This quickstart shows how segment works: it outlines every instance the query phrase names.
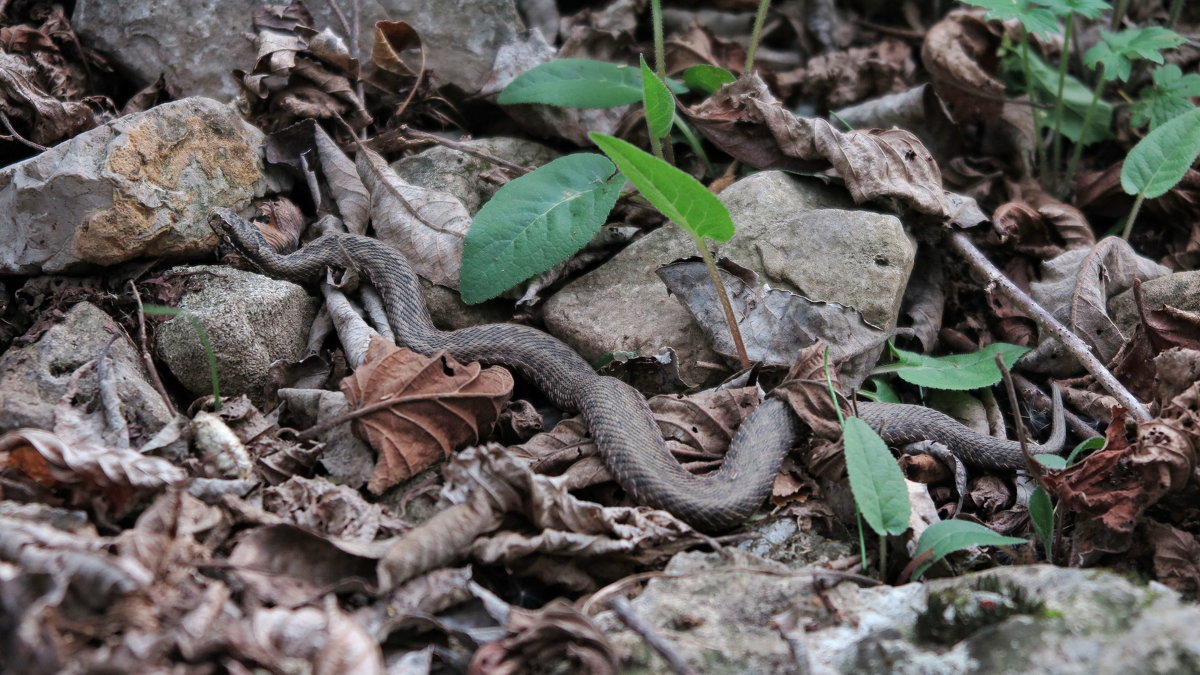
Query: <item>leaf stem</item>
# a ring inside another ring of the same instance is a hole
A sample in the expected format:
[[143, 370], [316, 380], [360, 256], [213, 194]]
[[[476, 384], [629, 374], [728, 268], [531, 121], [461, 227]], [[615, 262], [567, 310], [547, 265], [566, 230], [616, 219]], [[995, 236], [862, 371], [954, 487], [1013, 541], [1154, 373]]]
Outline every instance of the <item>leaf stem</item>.
[[1079, 140], [1075, 143], [1068, 166], [1063, 187], [1063, 195], [1070, 191], [1086, 140], [1090, 124], [1107, 80], [1105, 76], [1105, 70], [1103, 64], [1099, 64], [1097, 82], [1093, 92], [1093, 97], [1085, 113], [1081, 128]]
[[1169, 11], [1169, 16], [1165, 26], [1167, 30], [1173, 30], [1177, 24], [1180, 17], [1183, 5], [1183, 0], [1173, 0], [1172, 4]]
[[693, 234], [689, 231], [696, 245], [709, 272], [717, 294], [721, 302], [742, 369], [750, 368], [750, 361], [727, 293], [715, 263], [707, 246], [702, 237]]
[[1051, 183], [1054, 192], [1058, 191], [1057, 177], [1062, 165], [1062, 141], [1061, 126], [1064, 109], [1063, 94], [1068, 63], [1070, 59], [1070, 47], [1073, 36], [1073, 29], [1075, 18], [1073, 13], [1065, 17], [1065, 27], [1062, 51], [1060, 55], [1057, 89], [1054, 111], [1053, 147], [1051, 164], [1053, 168], [1054, 176]]
[[760, 0], [754, 21], [750, 40], [747, 51], [747, 55], [744, 70], [747, 74], [752, 71], [756, 52], [758, 44], [761, 38], [761, 32], [770, 3], [770, 0]]
[[1114, 32], [1118, 30], [1127, 11], [1129, 3], [1129, 0], [1118, 0], [1111, 19], [1110, 30]]
[[1131, 234], [1134, 222], [1138, 214], [1145, 197], [1145, 188], [1139, 192], [1131, 209], [1131, 211], [1126, 221], [1122, 235], [1123, 239], [1128, 240]]
[[1046, 151], [1040, 127], [1040, 112], [1036, 103], [1029, 52], [1029, 45], [1028, 32], [1022, 24], [1020, 36], [1020, 51], [1026, 88], [1026, 94], [1031, 103], [1030, 109], [1040, 180], [1046, 180], [1048, 173]]
[[661, 0], [651, 0], [651, 8], [656, 72], [661, 79], [666, 80], [665, 58], [664, 35]]

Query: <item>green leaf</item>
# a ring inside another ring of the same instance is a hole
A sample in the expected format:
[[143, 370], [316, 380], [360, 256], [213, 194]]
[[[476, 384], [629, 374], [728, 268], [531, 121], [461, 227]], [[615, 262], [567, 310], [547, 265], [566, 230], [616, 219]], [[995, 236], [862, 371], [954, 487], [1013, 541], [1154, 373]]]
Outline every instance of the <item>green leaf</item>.
[[1051, 558], [1051, 549], [1054, 525], [1054, 510], [1049, 494], [1040, 486], [1034, 489], [1030, 497], [1028, 508], [1035, 531], [1042, 541], [1047, 554], [1047, 558]]
[[193, 328], [205, 353], [208, 364], [214, 403], [213, 408], [215, 412], [219, 412], [221, 408], [221, 400], [218, 373], [218, 368], [214, 350], [208, 334], [198, 317], [193, 313], [187, 310], [174, 307], [147, 304], [143, 306], [143, 313], [149, 315], [180, 317], [185, 318]]
[[[640, 69], [627, 66], [586, 59], [557, 59], [537, 66], [523, 73], [506, 86], [497, 99], [502, 104], [536, 103], [573, 108], [609, 108], [641, 101], [643, 96]], [[688, 90], [677, 82], [668, 80], [668, 84], [675, 93], [684, 93]]]
[[1116, 33], [1101, 30], [1101, 41], [1087, 51], [1084, 58], [1085, 64], [1094, 68], [1098, 63], [1104, 67], [1103, 75], [1106, 80], [1116, 79], [1125, 82], [1129, 77], [1133, 60], [1145, 59], [1159, 64], [1163, 63], [1162, 50], [1176, 47], [1183, 43], [1182, 37], [1172, 31], [1159, 26], [1150, 26], [1143, 28], [1132, 28]]
[[692, 176], [620, 139], [591, 131], [589, 137], [616, 165], [623, 174], [654, 206], [671, 220], [697, 237], [706, 237], [719, 241], [726, 241], [734, 234], [734, 226], [727, 208], [717, 197]]
[[1076, 462], [1078, 457], [1083, 453], [1103, 448], [1106, 443], [1106, 439], [1102, 437], [1091, 437], [1079, 443], [1068, 455], [1066, 462], [1068, 466], [1072, 465]]
[[843, 431], [845, 460], [851, 488], [857, 507], [868, 524], [876, 533], [897, 535], [902, 533], [909, 527], [910, 506], [903, 474], [882, 439], [860, 418], [852, 417], [845, 420]]
[[688, 87], [702, 91], [707, 94], [715, 93], [725, 84], [735, 81], [736, 77], [733, 73], [723, 68], [706, 64], [698, 64], [687, 68], [683, 74], [683, 80]]
[[1173, 119], [1148, 134], [1131, 149], [1125, 160], [1121, 173], [1121, 184], [1126, 193], [1151, 198], [1161, 196], [1180, 181], [1200, 153], [1200, 107]]
[[[1059, 132], [1074, 142], [1079, 142], [1083, 134], [1083, 122], [1092, 99], [1093, 92], [1075, 77], [1067, 73], [1062, 93], [1063, 107], [1063, 117]], [[1030, 74], [1033, 81], [1028, 85], [1036, 91], [1038, 100], [1053, 101], [1058, 95], [1058, 72], [1032, 52], [1029, 56]], [[1098, 100], [1087, 131], [1084, 145], [1090, 144], [1111, 138], [1110, 130], [1113, 113], [1112, 105], [1102, 100]], [[1018, 72], [1022, 71], [1020, 57], [1014, 54], [1005, 61], [1006, 68], [1011, 67]], [[1053, 129], [1054, 125], [1053, 115], [1039, 115], [1042, 126]]]
[[1042, 454], [1035, 454], [1034, 457], [1042, 466], [1052, 469], [1062, 469], [1066, 468], [1067, 464], [1066, 458], [1055, 454], [1044, 453]]
[[892, 347], [898, 362], [878, 368], [873, 372], [895, 372], [904, 380], [916, 385], [938, 389], [963, 390], [976, 389], [990, 386], [1001, 380], [1001, 374], [994, 361], [995, 354], [1000, 353], [1006, 366], [1010, 368], [1029, 348], [1002, 343], [995, 343], [973, 353], [940, 357], [932, 357]]
[[857, 392], [861, 395], [866, 395], [872, 400], [879, 402], [898, 403], [902, 401], [892, 387], [883, 378], [877, 377], [873, 377], [869, 379], [867, 384], [871, 385], [872, 389], [862, 388]]
[[476, 215], [465, 238], [460, 279], [461, 298], [469, 304], [482, 302], [566, 259], [583, 247], [602, 226], [615, 203], [624, 183], [609, 160], [598, 154], [584, 153], [559, 158], [504, 185]]
[[644, 58], [640, 56], [640, 65], [642, 73], [643, 93], [645, 112], [650, 133], [656, 138], [664, 138], [670, 131], [674, 116], [675, 101], [670, 91], [649, 67]]
[[1132, 125], [1140, 127], [1149, 123], [1151, 131], [1170, 120], [1195, 108], [1190, 98], [1200, 96], [1200, 74], [1192, 73], [1185, 75], [1176, 64], [1168, 64], [1155, 69], [1153, 73], [1154, 86], [1143, 88], [1140, 93], [1139, 100], [1132, 105]]
[[1031, 0], [964, 0], [965, 4], [988, 9], [985, 18], [989, 20], [1004, 21], [1015, 19], [1019, 21], [1026, 31], [1046, 35], [1059, 32], [1059, 27], [1057, 19], [1054, 13], [1048, 9], [1036, 6]]
[[1026, 540], [1002, 535], [980, 524], [962, 520], [948, 520], [935, 523], [925, 530], [919, 538], [916, 552], [918, 556], [928, 550], [932, 552], [932, 558], [916, 570], [914, 578], [919, 577], [930, 566], [950, 553], [974, 546], [1006, 546], [1026, 543]]
[[1046, 7], [1059, 17], [1064, 18], [1074, 14], [1086, 19], [1097, 19], [1103, 11], [1110, 7], [1109, 3], [1102, 0], [1033, 0], [1038, 4]]

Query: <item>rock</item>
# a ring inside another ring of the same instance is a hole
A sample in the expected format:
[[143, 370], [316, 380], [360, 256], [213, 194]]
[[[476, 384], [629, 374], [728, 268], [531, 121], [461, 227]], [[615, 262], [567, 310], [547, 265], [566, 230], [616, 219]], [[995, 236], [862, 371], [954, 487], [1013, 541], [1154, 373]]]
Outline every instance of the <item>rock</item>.
[[[698, 672], [713, 673], [954, 673], [1162, 673], [1195, 672], [1200, 661], [1200, 609], [1158, 583], [1141, 587], [1114, 573], [1039, 565], [1011, 567], [924, 583], [864, 588], [847, 581], [817, 593], [810, 584], [820, 569], [797, 570], [738, 551], [727, 555], [691, 552], [675, 555], [664, 572], [678, 576], [653, 579], [632, 603], [635, 612]], [[622, 672], [658, 672], [663, 661], [608, 611], [595, 618], [615, 646]], [[788, 642], [801, 646], [794, 654]]]
[[[54, 409], [65, 392], [74, 372], [86, 363], [100, 357], [114, 336], [119, 336], [108, 351], [109, 367], [132, 435], [148, 438], [169, 422], [172, 417], [163, 399], [150, 383], [137, 349], [118, 324], [95, 305], [83, 301], [68, 310], [62, 322], [49, 328], [35, 344], [10, 348], [0, 359], [0, 432], [22, 426], [53, 430], [55, 421]], [[79, 401], [91, 400], [98, 396], [96, 377], [88, 376], [80, 380]]]
[[[1144, 281], [1141, 285], [1147, 312], [1159, 310], [1166, 304], [1187, 312], [1200, 313], [1200, 270], [1175, 273]], [[1111, 316], [1124, 335], [1130, 337], [1139, 321], [1133, 288], [1112, 297], [1108, 303]]]
[[[715, 247], [715, 253], [761, 273], [772, 286], [797, 292], [815, 300], [836, 301], [859, 308], [868, 320], [885, 328], [893, 327], [915, 255], [915, 246], [896, 217], [855, 209], [844, 191], [813, 180], [796, 180], [779, 171], [761, 172], [737, 182], [720, 194], [739, 230], [730, 241]], [[546, 303], [544, 319], [548, 328], [590, 360], [615, 350], [655, 354], [668, 345], [679, 354], [683, 379], [699, 383], [710, 381], [723, 369], [708, 364], [724, 364], [723, 359], [711, 350], [686, 309], [666, 292], [654, 269], [675, 259], [698, 254], [689, 236], [671, 224], [639, 239], [596, 270], [566, 286]]]
[[[492, 163], [471, 154], [439, 145], [392, 163], [391, 167], [405, 181], [424, 188], [444, 191], [456, 196], [473, 216], [494, 193], [496, 188], [479, 178], [479, 174], [494, 167]], [[462, 302], [457, 291], [422, 280], [422, 288], [433, 319], [440, 328], [450, 330], [476, 325], [508, 321], [512, 317], [510, 303], [493, 301], [476, 305], [468, 305]], [[522, 166], [537, 167], [554, 159], [560, 154], [539, 143], [515, 138], [500, 137], [467, 141], [465, 144]]]
[[[437, 144], [417, 154], [392, 162], [391, 167], [404, 181], [429, 189], [445, 191], [459, 198], [473, 217], [497, 190], [493, 184], [480, 179], [480, 174], [495, 167], [493, 163], [471, 154]], [[509, 137], [467, 140], [463, 144], [524, 167], [533, 168], [543, 165], [560, 156], [555, 150], [536, 142]]]
[[0, 224], [0, 274], [28, 274], [78, 271], [97, 266], [108, 266], [138, 257], [194, 258], [210, 254], [216, 238], [206, 223], [207, 210], [215, 206], [239, 208], [279, 185], [265, 173], [258, 150], [263, 138], [260, 131], [242, 121], [235, 111], [208, 98], [190, 98], [161, 105], [141, 113], [128, 115], [80, 135], [23, 162], [0, 169], [0, 213], [6, 214]]
[[[235, 67], [250, 72], [255, 64], [253, 14], [266, 0], [191, 0], [187, 2], [111, 2], [104, 0], [78, 0], [72, 15], [72, 24], [83, 41], [104, 52], [145, 86], [164, 74], [180, 91], [230, 100], [241, 91], [230, 73]], [[424, 45], [427, 70], [438, 84], [451, 84], [469, 93], [480, 89], [490, 74], [499, 46], [522, 41], [523, 24], [512, 0], [440, 0], [434, 4], [424, 0], [381, 0], [361, 3], [359, 56], [368, 59], [374, 40], [374, 25], [379, 20], [404, 21], [415, 27]], [[339, 19], [328, 2], [306, 2], [318, 30], [329, 28], [348, 41]], [[342, 10], [349, 16], [349, 4]]]
[[[245, 394], [258, 404], [264, 400], [264, 394], [272, 384], [268, 367], [277, 360], [297, 361], [303, 354], [316, 311], [316, 302], [298, 285], [246, 271], [216, 266], [178, 268], [179, 273], [196, 275], [204, 287], [185, 293], [178, 306], [196, 317], [207, 331], [216, 359], [221, 396]], [[198, 396], [209, 394], [212, 389], [206, 353], [191, 322], [186, 317], [176, 317], [159, 328], [157, 339], [158, 353], [171, 371], [189, 391]]]

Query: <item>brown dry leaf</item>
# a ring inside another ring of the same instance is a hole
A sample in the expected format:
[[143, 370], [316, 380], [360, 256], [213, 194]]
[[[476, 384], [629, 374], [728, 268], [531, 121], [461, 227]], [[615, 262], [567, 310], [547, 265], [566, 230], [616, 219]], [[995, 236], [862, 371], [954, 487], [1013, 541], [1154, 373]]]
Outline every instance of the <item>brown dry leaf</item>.
[[418, 274], [432, 282], [457, 290], [463, 243], [472, 217], [461, 201], [450, 193], [410, 185], [401, 179], [380, 155], [367, 148], [360, 148], [356, 160], [357, 171], [371, 194], [371, 213], [376, 236], [404, 253]]
[[370, 217], [371, 196], [358, 174], [355, 165], [320, 126], [314, 123], [312, 125], [314, 143], [320, 160], [321, 169], [347, 231], [356, 234], [365, 234]]
[[998, 207], [993, 214], [993, 225], [1001, 243], [1015, 251], [1039, 260], [1047, 260], [1058, 256], [1067, 250], [1092, 247], [1096, 243], [1094, 233], [1086, 218], [1079, 209], [1059, 201], [1044, 191], [1032, 178], [1027, 177], [1020, 182], [1021, 201], [1008, 202]]
[[615, 653], [605, 634], [586, 616], [580, 613], [569, 601], [559, 598], [537, 610], [513, 608], [507, 626], [511, 636], [499, 641], [488, 643], [476, 651], [468, 671], [471, 675], [514, 675], [543, 671], [548, 664], [555, 664], [555, 668], [582, 675], [614, 675], [618, 672]]
[[134, 450], [111, 448], [92, 443], [79, 442], [69, 445], [53, 433], [38, 429], [17, 429], [0, 436], [0, 468], [15, 468], [34, 480], [49, 485], [94, 486], [106, 489], [134, 488], [141, 489], [158, 489], [180, 483], [187, 478], [187, 474], [166, 459], [142, 454]]
[[[1108, 236], [1090, 249], [1074, 249], [1042, 264], [1042, 281], [1031, 283], [1031, 293], [1034, 299], [1094, 348], [1103, 362], [1111, 361], [1125, 342], [1125, 337], [1108, 315], [1107, 304], [1109, 297], [1132, 286], [1135, 280], [1146, 280], [1169, 274], [1170, 270], [1137, 254], [1124, 239]], [[1057, 340], [1045, 337], [1039, 345], [1038, 354], [1044, 354], [1054, 349]]]
[[361, 591], [374, 584], [376, 561], [384, 552], [384, 545], [371, 546], [317, 535], [295, 526], [279, 524], [261, 526], [238, 534], [227, 561], [236, 571], [237, 576], [260, 601], [283, 606], [301, 606], [330, 591]]
[[60, 101], [46, 92], [39, 84], [40, 78], [36, 70], [17, 56], [0, 51], [0, 110], [11, 119], [21, 121], [26, 129], [25, 135], [30, 140], [41, 145], [51, 145], [99, 125], [106, 119], [94, 112], [86, 103], [75, 101]]
[[821, 170], [831, 166], [842, 178], [856, 203], [871, 201], [898, 202], [911, 209], [941, 220], [948, 220], [953, 214], [944, 193], [940, 171], [929, 152], [911, 132], [896, 129], [840, 132], [823, 120], [798, 118], [778, 102], [756, 74], [749, 74], [724, 87], [696, 107], [685, 110], [692, 122], [715, 144], [744, 163], [757, 168], [779, 168], [803, 171]]
[[[857, 309], [839, 303], [813, 300], [789, 291], [765, 287], [756, 273], [726, 259], [720, 259], [718, 267], [736, 317], [748, 356], [753, 361], [770, 365], [791, 366], [799, 350], [819, 340], [830, 346], [830, 360], [841, 365], [841, 377], [848, 387], [856, 387], [868, 374], [888, 333], [865, 320]], [[663, 265], [656, 271], [667, 287], [685, 306], [708, 336], [710, 345], [719, 353], [734, 358], [737, 353], [728, 326], [721, 301], [716, 295], [707, 267], [695, 257]]]
[[1144, 524], [1143, 531], [1148, 547], [1152, 552], [1154, 579], [1180, 593], [1194, 597], [1200, 590], [1200, 540], [1194, 535], [1164, 523], [1159, 523], [1151, 521]]
[[395, 536], [412, 528], [381, 504], [368, 503], [358, 491], [322, 478], [310, 479], [295, 475], [284, 484], [264, 489], [262, 497], [263, 510], [280, 516], [304, 529], [343, 540], [368, 543], [380, 536]]
[[512, 391], [513, 381], [507, 370], [499, 367], [482, 368], [477, 362], [463, 366], [444, 352], [427, 357], [376, 338], [372, 340], [365, 362], [340, 384], [352, 408], [364, 413], [353, 422], [354, 431], [380, 454], [368, 488], [373, 494], [379, 494], [419, 471], [450, 456], [453, 451], [486, 438]]
[[695, 18], [685, 31], [668, 39], [665, 44], [665, 55], [668, 73], [679, 73], [691, 66], [701, 64], [717, 66], [735, 72], [743, 71], [746, 58], [745, 47], [739, 42], [718, 37], [708, 28], [703, 25]]
[[330, 598], [322, 607], [303, 607], [292, 609], [278, 607], [260, 609], [254, 612], [248, 627], [249, 635], [256, 644], [274, 653], [274, 658], [267, 662], [275, 670], [292, 670], [297, 668], [297, 660], [305, 666], [306, 671], [318, 675], [337, 675], [343, 673], [352, 673], [366, 675], [383, 675], [387, 672], [379, 644]]
[[[1135, 329], [1133, 336], [1125, 343], [1109, 365], [1114, 375], [1142, 400], [1151, 400], [1164, 378], [1191, 377], [1187, 382], [1195, 381], [1195, 376], [1200, 368], [1195, 357], [1200, 349], [1200, 314], [1182, 311], [1166, 305], [1161, 309], [1146, 313], [1144, 319]], [[1193, 358], [1171, 359], [1168, 366], [1159, 362], [1156, 357], [1169, 350], [1192, 354]], [[1140, 281], [1135, 286], [1135, 297], [1144, 305], [1140, 296]]]
[[[422, 42], [418, 33], [411, 25], [402, 21], [378, 21], [375, 26], [375, 38], [371, 58], [372, 64], [388, 73], [405, 78], [417, 78], [425, 71], [425, 55]], [[406, 59], [403, 53], [417, 51], [417, 66], [409, 62], [412, 58]]]
[[297, 248], [306, 223], [302, 212], [292, 201], [283, 197], [274, 200], [270, 200], [260, 203], [258, 208], [267, 219], [265, 223], [259, 223], [259, 230], [270, 245], [278, 252], [285, 253], [293, 251]]
[[922, 48], [922, 62], [929, 71], [936, 91], [941, 99], [947, 103], [955, 120], [961, 123], [982, 121], [999, 116], [1005, 100], [1005, 85], [1000, 79], [1000, 62], [998, 54], [1000, 36], [990, 28], [979, 10], [955, 10], [928, 30]]
[[[826, 379], [825, 359], [826, 345], [820, 338], [812, 344], [799, 350], [795, 360], [783, 381], [771, 391], [771, 396], [786, 401], [804, 425], [817, 436], [831, 440], [841, 439], [842, 432], [829, 390], [830, 384]], [[829, 374], [835, 392], [841, 388], [837, 372], [833, 370]]]
[[873, 97], [904, 91], [911, 86], [915, 70], [911, 47], [896, 38], [885, 38], [869, 47], [856, 47], [841, 51], [820, 54], [808, 60], [804, 68], [794, 75], [807, 96], [824, 102], [825, 106], [834, 109]]

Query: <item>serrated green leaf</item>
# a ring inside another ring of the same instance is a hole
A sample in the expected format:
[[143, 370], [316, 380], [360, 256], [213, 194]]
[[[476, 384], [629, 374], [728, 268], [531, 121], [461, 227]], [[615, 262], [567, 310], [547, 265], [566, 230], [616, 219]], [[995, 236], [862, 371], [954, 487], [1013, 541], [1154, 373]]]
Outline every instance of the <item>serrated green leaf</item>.
[[[1066, 74], [1062, 95], [1063, 105], [1063, 116], [1059, 132], [1074, 142], [1079, 142], [1083, 134], [1083, 122], [1092, 99], [1092, 91], [1072, 75]], [[1058, 72], [1032, 52], [1029, 56], [1029, 71], [1032, 78], [1030, 85], [1038, 94], [1038, 100], [1054, 100], [1058, 93]], [[1087, 145], [1111, 138], [1112, 105], [1098, 99], [1083, 143]], [[1021, 72], [1020, 57], [1014, 54], [1006, 62], [1006, 66]], [[1052, 115], [1040, 115], [1041, 125], [1053, 129], [1054, 123]]]
[[[521, 74], [504, 88], [497, 100], [501, 104], [537, 103], [570, 108], [608, 108], [642, 101], [642, 83], [640, 70], [633, 67], [586, 59], [557, 59], [537, 66]], [[675, 93], [684, 93], [688, 90], [680, 82], [669, 80], [667, 84]]]
[[1059, 26], [1055, 14], [1048, 9], [1038, 6], [1030, 0], [964, 0], [964, 4], [970, 5], [987, 9], [986, 19], [999, 21], [1018, 20], [1028, 32], [1046, 35], [1059, 32]]
[[1079, 456], [1083, 453], [1094, 450], [1098, 450], [1104, 447], [1106, 443], [1106, 439], [1102, 437], [1091, 437], [1079, 443], [1067, 456], [1066, 463], [1069, 466], [1074, 464]]
[[991, 386], [1000, 380], [1001, 374], [994, 361], [995, 354], [1000, 353], [1006, 366], [1010, 368], [1029, 348], [1002, 343], [996, 343], [970, 354], [933, 357], [892, 347], [898, 362], [877, 368], [875, 372], [894, 372], [911, 384], [938, 389], [961, 390], [976, 389]]
[[1163, 63], [1162, 50], [1176, 47], [1182, 44], [1183, 38], [1172, 31], [1159, 26], [1150, 26], [1143, 28], [1132, 28], [1116, 33], [1101, 30], [1101, 41], [1085, 52], [1084, 63], [1090, 67], [1094, 67], [1098, 64], [1103, 66], [1105, 80], [1117, 79], [1125, 82], [1129, 77], [1133, 60], [1145, 59], [1159, 64]]
[[1002, 535], [980, 524], [962, 520], [948, 520], [935, 523], [925, 530], [919, 538], [916, 552], [918, 556], [928, 550], [932, 552], [932, 556], [928, 562], [919, 567], [914, 574], [914, 578], [919, 577], [930, 566], [950, 553], [974, 546], [1008, 546], [1026, 543], [1026, 540]]
[[671, 128], [674, 116], [675, 101], [669, 90], [649, 67], [644, 58], [640, 56], [640, 65], [642, 73], [643, 91], [643, 98], [647, 123], [651, 134], [656, 138], [663, 138], [668, 134]]
[[511, 287], [558, 264], [582, 248], [602, 226], [620, 194], [624, 181], [616, 173], [616, 167], [605, 157], [591, 152], [559, 158], [504, 185], [476, 215], [465, 238], [459, 288], [465, 303], [474, 304], [494, 297]]
[[876, 533], [897, 535], [902, 533], [909, 527], [910, 506], [903, 474], [882, 439], [863, 420], [852, 416], [843, 423], [844, 455], [851, 488], [856, 504], [864, 519]]
[[1138, 127], [1145, 126], [1148, 122], [1151, 131], [1170, 120], [1195, 108], [1190, 98], [1200, 96], [1200, 74], [1192, 73], [1185, 75], [1176, 64], [1168, 64], [1155, 69], [1153, 73], [1154, 86], [1142, 88], [1138, 99], [1131, 108], [1133, 125]]
[[734, 226], [727, 208], [717, 197], [692, 176], [621, 139], [591, 131], [589, 138], [610, 158], [629, 181], [660, 211], [669, 219], [698, 237], [706, 237], [719, 241], [726, 241], [734, 234]]
[[1034, 489], [1030, 497], [1028, 508], [1035, 531], [1042, 541], [1047, 553], [1047, 558], [1051, 557], [1051, 548], [1054, 525], [1054, 510], [1050, 497], [1046, 490], [1039, 486]]
[[1103, 11], [1110, 7], [1109, 3], [1102, 0], [1035, 0], [1036, 4], [1044, 6], [1060, 17], [1065, 18], [1074, 14], [1086, 19], [1097, 19]]
[[1180, 181], [1200, 153], [1200, 107], [1173, 119], [1148, 134], [1132, 148], [1127, 156], [1121, 171], [1121, 187], [1129, 194], [1153, 198], [1161, 196]]
[[715, 93], [725, 84], [735, 81], [737, 77], [729, 70], [719, 67], [706, 64], [697, 64], [686, 69], [683, 74], [683, 80], [688, 87], [702, 91], [707, 94]]

